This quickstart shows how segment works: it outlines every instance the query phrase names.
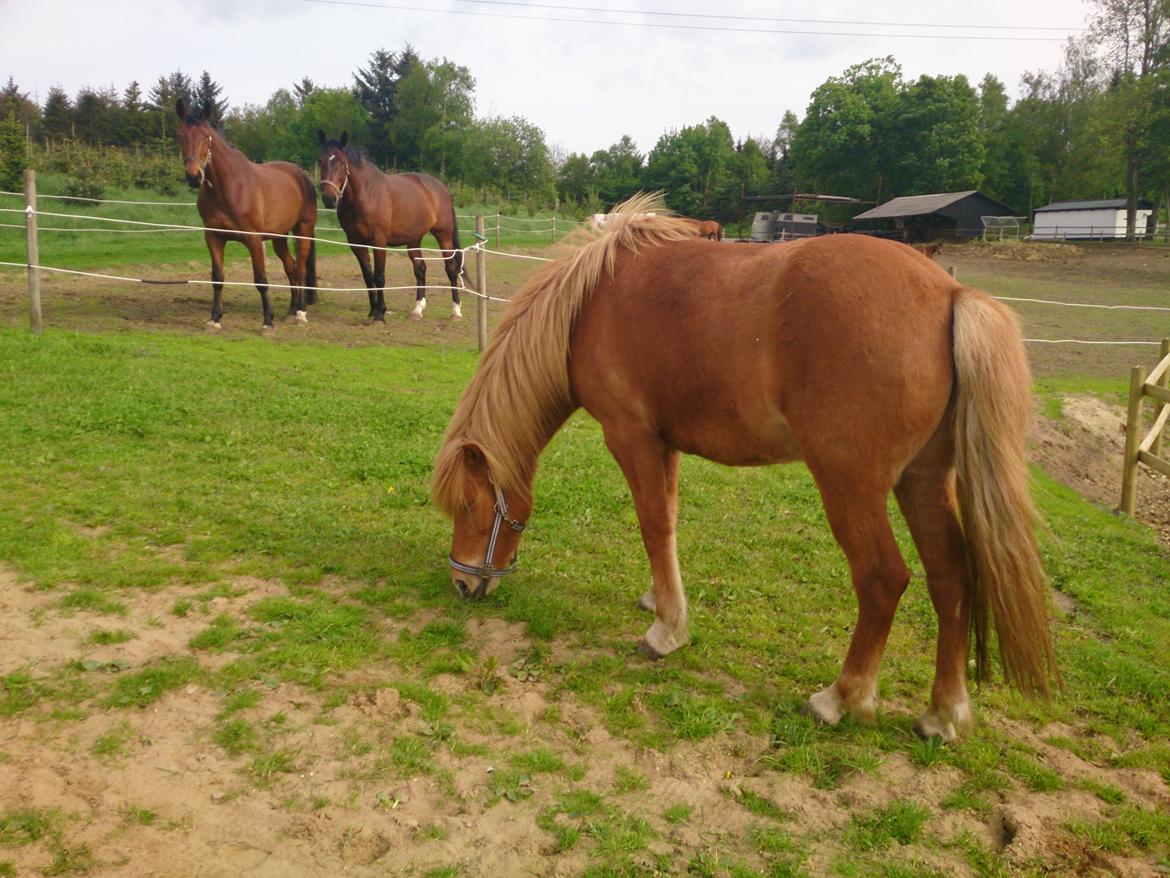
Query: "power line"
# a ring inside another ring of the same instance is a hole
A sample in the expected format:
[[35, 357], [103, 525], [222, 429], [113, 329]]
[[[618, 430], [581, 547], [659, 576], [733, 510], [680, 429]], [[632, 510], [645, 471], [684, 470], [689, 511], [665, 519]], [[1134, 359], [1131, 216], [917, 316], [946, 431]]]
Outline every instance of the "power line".
[[708, 25], [690, 25], [653, 22], [619, 21], [585, 18], [533, 16], [472, 10], [446, 9], [354, 0], [302, 0], [302, 2], [333, 6], [343, 6], [450, 15], [459, 15], [552, 23], [563, 23], [633, 27], [689, 31], [781, 35], [833, 36], [910, 39], [998, 41], [1063, 42], [1063, 37], [917, 33], [884, 33], [739, 27]]
[[580, 6], [525, 2], [521, 0], [454, 0], [454, 2], [485, 5], [548, 9], [573, 12], [593, 12], [631, 15], [771, 23], [898, 27], [963, 29], [1013, 31], [1081, 31], [1087, 28], [1080, 27], [971, 24], [957, 24], [891, 21], [848, 20], [813, 18], [796, 18], [736, 15], [711, 13], [679, 12]]

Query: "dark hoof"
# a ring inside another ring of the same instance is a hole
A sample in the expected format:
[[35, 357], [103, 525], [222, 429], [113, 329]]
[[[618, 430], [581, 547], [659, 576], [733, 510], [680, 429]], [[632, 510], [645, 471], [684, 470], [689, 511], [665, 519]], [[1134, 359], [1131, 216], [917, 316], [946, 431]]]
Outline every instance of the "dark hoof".
[[644, 639], [639, 641], [637, 649], [638, 654], [644, 658], [654, 661], [662, 660], [665, 656], [656, 650]]

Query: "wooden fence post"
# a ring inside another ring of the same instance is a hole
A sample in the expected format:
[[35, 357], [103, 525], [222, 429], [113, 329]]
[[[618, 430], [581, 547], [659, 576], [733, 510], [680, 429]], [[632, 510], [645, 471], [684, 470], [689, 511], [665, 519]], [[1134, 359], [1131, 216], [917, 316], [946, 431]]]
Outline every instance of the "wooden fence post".
[[550, 235], [550, 244], [555, 243], [556, 237], [556, 214], [552, 218], [552, 223]]
[[495, 216], [496, 226], [495, 232], [496, 234], [496, 250], [502, 249], [500, 238], [501, 234], [500, 223], [500, 213], [498, 209]]
[[[1159, 456], [1161, 452], [1164, 430], [1157, 433], [1152, 442], [1149, 451], [1155, 456]], [[1170, 337], [1164, 337], [1161, 341], [1159, 360], [1159, 364], [1170, 355]], [[1168, 370], [1157, 384], [1165, 388], [1170, 388], [1170, 370]]]
[[32, 168], [24, 171], [26, 218], [26, 236], [28, 275], [29, 305], [30, 329], [35, 333], [42, 332], [42, 320], [39, 263], [39, 245], [37, 231], [37, 201], [35, 172]]
[[1139, 434], [1141, 423], [1141, 406], [1146, 375], [1146, 369], [1142, 366], [1131, 367], [1130, 390], [1127, 416], [1120, 510], [1126, 514], [1132, 516], [1135, 508]]
[[486, 255], [481, 244], [486, 241], [484, 218], [482, 215], [476, 215], [476, 235], [481, 245], [476, 252], [476, 287], [479, 294], [476, 298], [476, 314], [478, 349], [481, 353], [485, 350], [487, 342], [487, 313], [488, 301], [486, 297], [488, 293], [486, 271]]

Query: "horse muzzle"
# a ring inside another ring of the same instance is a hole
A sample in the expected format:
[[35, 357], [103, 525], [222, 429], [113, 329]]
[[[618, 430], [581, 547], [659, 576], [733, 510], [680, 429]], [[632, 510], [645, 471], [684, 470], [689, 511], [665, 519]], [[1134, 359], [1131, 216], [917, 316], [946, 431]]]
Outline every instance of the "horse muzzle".
[[338, 202], [337, 196], [335, 194], [329, 193], [323, 190], [321, 194], [323, 204], [326, 209], [335, 209]]

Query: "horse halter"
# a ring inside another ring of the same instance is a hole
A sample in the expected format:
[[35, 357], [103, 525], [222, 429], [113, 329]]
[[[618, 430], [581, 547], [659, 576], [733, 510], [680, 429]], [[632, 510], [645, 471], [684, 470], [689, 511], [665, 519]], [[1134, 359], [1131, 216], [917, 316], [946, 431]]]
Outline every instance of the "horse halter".
[[[207, 135], [208, 148], [206, 156], [199, 169], [200, 177], [200, 187], [206, 182], [209, 188], [214, 188], [212, 183], [207, 179], [206, 170], [212, 159], [212, 137]], [[184, 162], [196, 163], [196, 160], [194, 155], [184, 155]]]
[[330, 185], [337, 191], [337, 200], [339, 203], [346, 189], [350, 176], [350, 168], [348, 162], [343, 160], [342, 162], [345, 169], [345, 176], [342, 184], [339, 188], [332, 180], [322, 179], [321, 186]]
[[520, 534], [525, 530], [526, 524], [509, 517], [507, 504], [501, 487], [493, 482], [495, 493], [494, 516], [484, 562], [477, 567], [457, 561], [451, 554], [448, 558], [449, 566], [457, 571], [469, 574], [480, 578], [480, 582], [474, 591], [466, 596], [472, 599], [478, 599], [486, 595], [487, 585], [490, 580], [515, 572], [516, 567], [515, 562], [504, 568], [496, 568], [491, 565], [500, 533], [502, 524], [506, 522], [511, 530]]

